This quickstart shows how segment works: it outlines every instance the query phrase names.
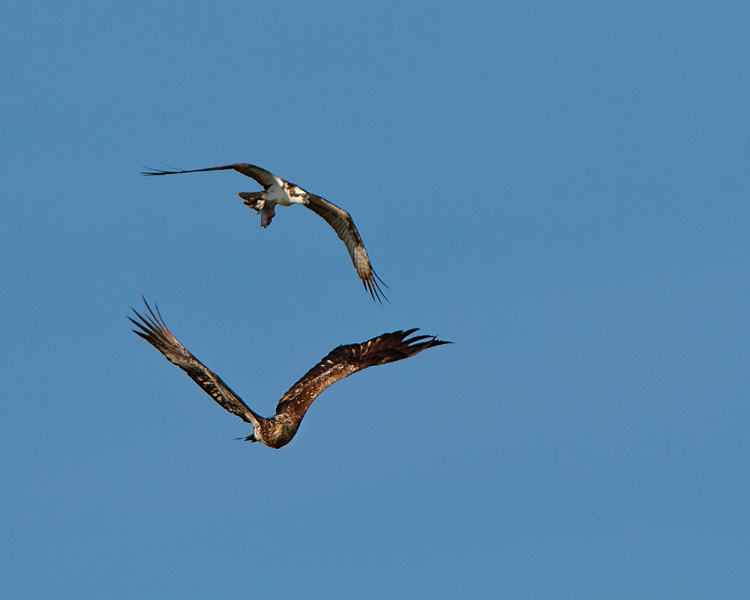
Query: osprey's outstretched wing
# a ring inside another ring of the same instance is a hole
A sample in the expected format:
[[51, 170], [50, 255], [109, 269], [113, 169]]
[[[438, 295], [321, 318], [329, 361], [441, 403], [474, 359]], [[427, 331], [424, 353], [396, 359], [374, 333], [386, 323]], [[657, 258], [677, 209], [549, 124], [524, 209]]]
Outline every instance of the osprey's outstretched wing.
[[223, 170], [234, 170], [253, 179], [266, 189], [267, 189], [275, 183], [280, 183], [280, 180], [274, 175], [268, 171], [260, 167], [246, 163], [238, 163], [234, 164], [215, 167], [189, 170], [183, 170], [167, 171], [148, 168], [150, 170], [141, 173], [144, 175], [150, 176], [201, 172]]
[[[142, 174], [152, 176], [226, 170], [234, 170], [255, 180], [267, 191], [275, 185], [282, 189], [296, 188], [297, 192], [306, 194], [305, 206], [323, 218], [333, 229], [345, 245], [359, 277], [374, 300], [382, 303], [383, 299], [387, 299], [379, 284], [387, 286], [378, 276], [373, 269], [359, 233], [349, 213], [321, 197], [310, 193], [278, 177], [266, 170], [248, 163], [234, 164], [202, 169], [168, 171], [151, 169]], [[262, 227], [267, 227], [275, 215], [274, 202], [267, 202], [265, 192], [239, 192], [246, 205], [260, 213]]]
[[387, 299], [379, 286], [378, 281], [387, 286], [377, 275], [373, 269], [359, 233], [349, 213], [332, 203], [317, 195], [309, 194], [307, 207], [325, 220], [333, 229], [346, 246], [354, 266], [365, 287], [374, 299], [382, 303], [382, 297]]
[[132, 330], [152, 345], [164, 355], [169, 361], [182, 369], [208, 394], [221, 406], [226, 410], [236, 415], [246, 422], [257, 426], [262, 417], [253, 411], [243, 402], [241, 398], [226, 385], [221, 378], [210, 370], [181, 344], [166, 327], [157, 306], [154, 311], [143, 298], [148, 314], [144, 316], [133, 309], [140, 321], [128, 317], [130, 321], [141, 330]]
[[342, 345], [334, 349], [287, 391], [277, 406], [276, 413], [288, 413], [299, 422], [311, 404], [320, 393], [335, 382], [341, 379], [366, 368], [406, 359], [417, 354], [427, 348], [449, 343], [428, 335], [421, 335], [406, 339], [418, 329], [412, 329], [405, 331], [397, 331], [381, 335], [359, 344]]

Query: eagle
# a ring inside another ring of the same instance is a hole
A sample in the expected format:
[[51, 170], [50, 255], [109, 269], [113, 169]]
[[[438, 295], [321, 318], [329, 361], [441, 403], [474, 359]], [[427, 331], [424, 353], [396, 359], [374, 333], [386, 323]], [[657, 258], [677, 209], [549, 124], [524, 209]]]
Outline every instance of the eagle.
[[418, 335], [411, 337], [418, 329], [386, 333], [359, 344], [340, 345], [333, 350], [311, 369], [284, 394], [276, 408], [276, 414], [270, 418], [264, 418], [254, 411], [216, 374], [207, 367], [183, 346], [167, 328], [157, 306], [154, 311], [143, 298], [148, 314], [143, 315], [132, 309], [138, 320], [127, 317], [139, 329], [133, 331], [152, 345], [172, 363], [179, 367], [223, 408], [254, 427], [253, 433], [244, 439], [251, 442], [259, 442], [276, 449], [283, 447], [293, 439], [307, 410], [320, 393], [335, 382], [364, 369], [409, 358], [428, 348], [450, 343], [428, 335]]
[[167, 171], [148, 168], [142, 175], [153, 176], [223, 170], [234, 170], [254, 180], [265, 189], [258, 192], [237, 192], [246, 205], [260, 214], [261, 226], [267, 228], [275, 215], [275, 205], [288, 206], [295, 204], [302, 204], [323, 218], [333, 229], [346, 246], [354, 266], [365, 288], [375, 300], [381, 303], [385, 296], [378, 282], [388, 287], [378, 276], [373, 269], [359, 233], [349, 213], [318, 195], [312, 194], [296, 185], [281, 178], [260, 167], [245, 162], [228, 165], [200, 169]]

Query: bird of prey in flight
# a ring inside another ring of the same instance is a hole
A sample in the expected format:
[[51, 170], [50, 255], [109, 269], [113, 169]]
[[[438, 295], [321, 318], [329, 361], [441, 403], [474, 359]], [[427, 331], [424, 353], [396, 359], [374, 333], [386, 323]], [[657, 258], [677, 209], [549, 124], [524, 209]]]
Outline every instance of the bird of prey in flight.
[[138, 327], [134, 332], [155, 347], [172, 363], [179, 367], [222, 407], [253, 426], [255, 431], [244, 440], [254, 442], [260, 442], [272, 448], [280, 448], [289, 443], [295, 435], [306, 412], [317, 396], [336, 381], [366, 368], [406, 359], [428, 348], [449, 343], [428, 335], [419, 335], [409, 338], [417, 329], [386, 333], [359, 344], [341, 345], [333, 350], [311, 369], [284, 394], [276, 408], [276, 414], [270, 418], [265, 418], [256, 413], [215, 374], [185, 348], [166, 327], [157, 307], [153, 311], [144, 298], [147, 314], [142, 315], [133, 309], [138, 320], [129, 317], [130, 321]]
[[296, 185], [278, 177], [263, 168], [248, 163], [237, 163], [229, 165], [200, 169], [168, 171], [152, 169], [142, 174], [152, 176], [223, 170], [234, 170], [255, 180], [265, 190], [257, 192], [237, 192], [246, 205], [260, 214], [262, 227], [267, 227], [275, 215], [275, 205], [290, 206], [294, 204], [302, 204], [323, 218], [333, 229], [346, 246], [354, 266], [365, 287], [374, 299], [382, 303], [383, 293], [377, 281], [386, 285], [377, 275], [373, 269], [358, 231], [349, 213], [321, 197], [310, 193]]

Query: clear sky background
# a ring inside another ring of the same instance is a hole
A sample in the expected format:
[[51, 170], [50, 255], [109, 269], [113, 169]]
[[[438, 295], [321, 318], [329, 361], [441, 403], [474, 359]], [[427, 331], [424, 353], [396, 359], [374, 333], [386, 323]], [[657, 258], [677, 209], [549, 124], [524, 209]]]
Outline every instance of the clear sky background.
[[[4, 598], [571, 598], [627, 599], [746, 598], [750, 595], [749, 371], [750, 193], [750, 8], [745, 2], [148, 2], [112, 3], [32, 1], [5, 6], [0, 24], [2, 231], [0, 239], [2, 401], [0, 405], [0, 579]], [[142, 295], [157, 304], [174, 334], [260, 413], [269, 416], [287, 388], [335, 346], [414, 326], [455, 342], [402, 362], [362, 372], [331, 387], [316, 401], [292, 444], [278, 451], [233, 440], [251, 429], [218, 406], [178, 369], [130, 331], [129, 314]], [[391, 301], [374, 304], [358, 280], [343, 246], [323, 220], [301, 207], [281, 208], [267, 231], [235, 194], [260, 188], [233, 171], [145, 179], [141, 167], [201, 168], [236, 162], [254, 162], [350, 211]]]

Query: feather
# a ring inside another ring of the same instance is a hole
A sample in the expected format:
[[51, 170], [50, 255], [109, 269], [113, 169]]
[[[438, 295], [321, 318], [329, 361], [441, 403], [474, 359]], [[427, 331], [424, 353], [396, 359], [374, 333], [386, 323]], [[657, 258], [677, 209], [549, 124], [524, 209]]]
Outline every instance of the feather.
[[201, 169], [168, 171], [153, 169], [143, 172], [144, 175], [153, 176], [225, 170], [234, 170], [255, 180], [264, 188], [264, 192], [238, 192], [247, 206], [257, 211], [261, 216], [261, 227], [269, 226], [275, 214], [275, 204], [289, 205], [295, 203], [301, 203], [321, 217], [329, 224], [346, 247], [356, 271], [364, 286], [374, 300], [381, 303], [387, 299], [379, 284], [388, 287], [374, 271], [360, 235], [349, 213], [321, 197], [307, 192], [298, 186], [276, 176], [264, 169], [246, 162]]
[[304, 416], [312, 403], [326, 388], [343, 378], [367, 368], [401, 360], [412, 357], [428, 348], [449, 343], [433, 336], [421, 335], [410, 337], [417, 329], [382, 334], [363, 343], [338, 346], [311, 369], [286, 392], [278, 403], [275, 416], [266, 419], [255, 412], [214, 373], [185, 348], [168, 329], [157, 307], [153, 310], [143, 298], [147, 313], [142, 314], [132, 309], [138, 319], [128, 318], [138, 328], [132, 331], [152, 345], [171, 362], [179, 367], [223, 408], [255, 427], [253, 433], [245, 439], [249, 441], [259, 441], [272, 448], [279, 448], [289, 443], [296, 433]]

